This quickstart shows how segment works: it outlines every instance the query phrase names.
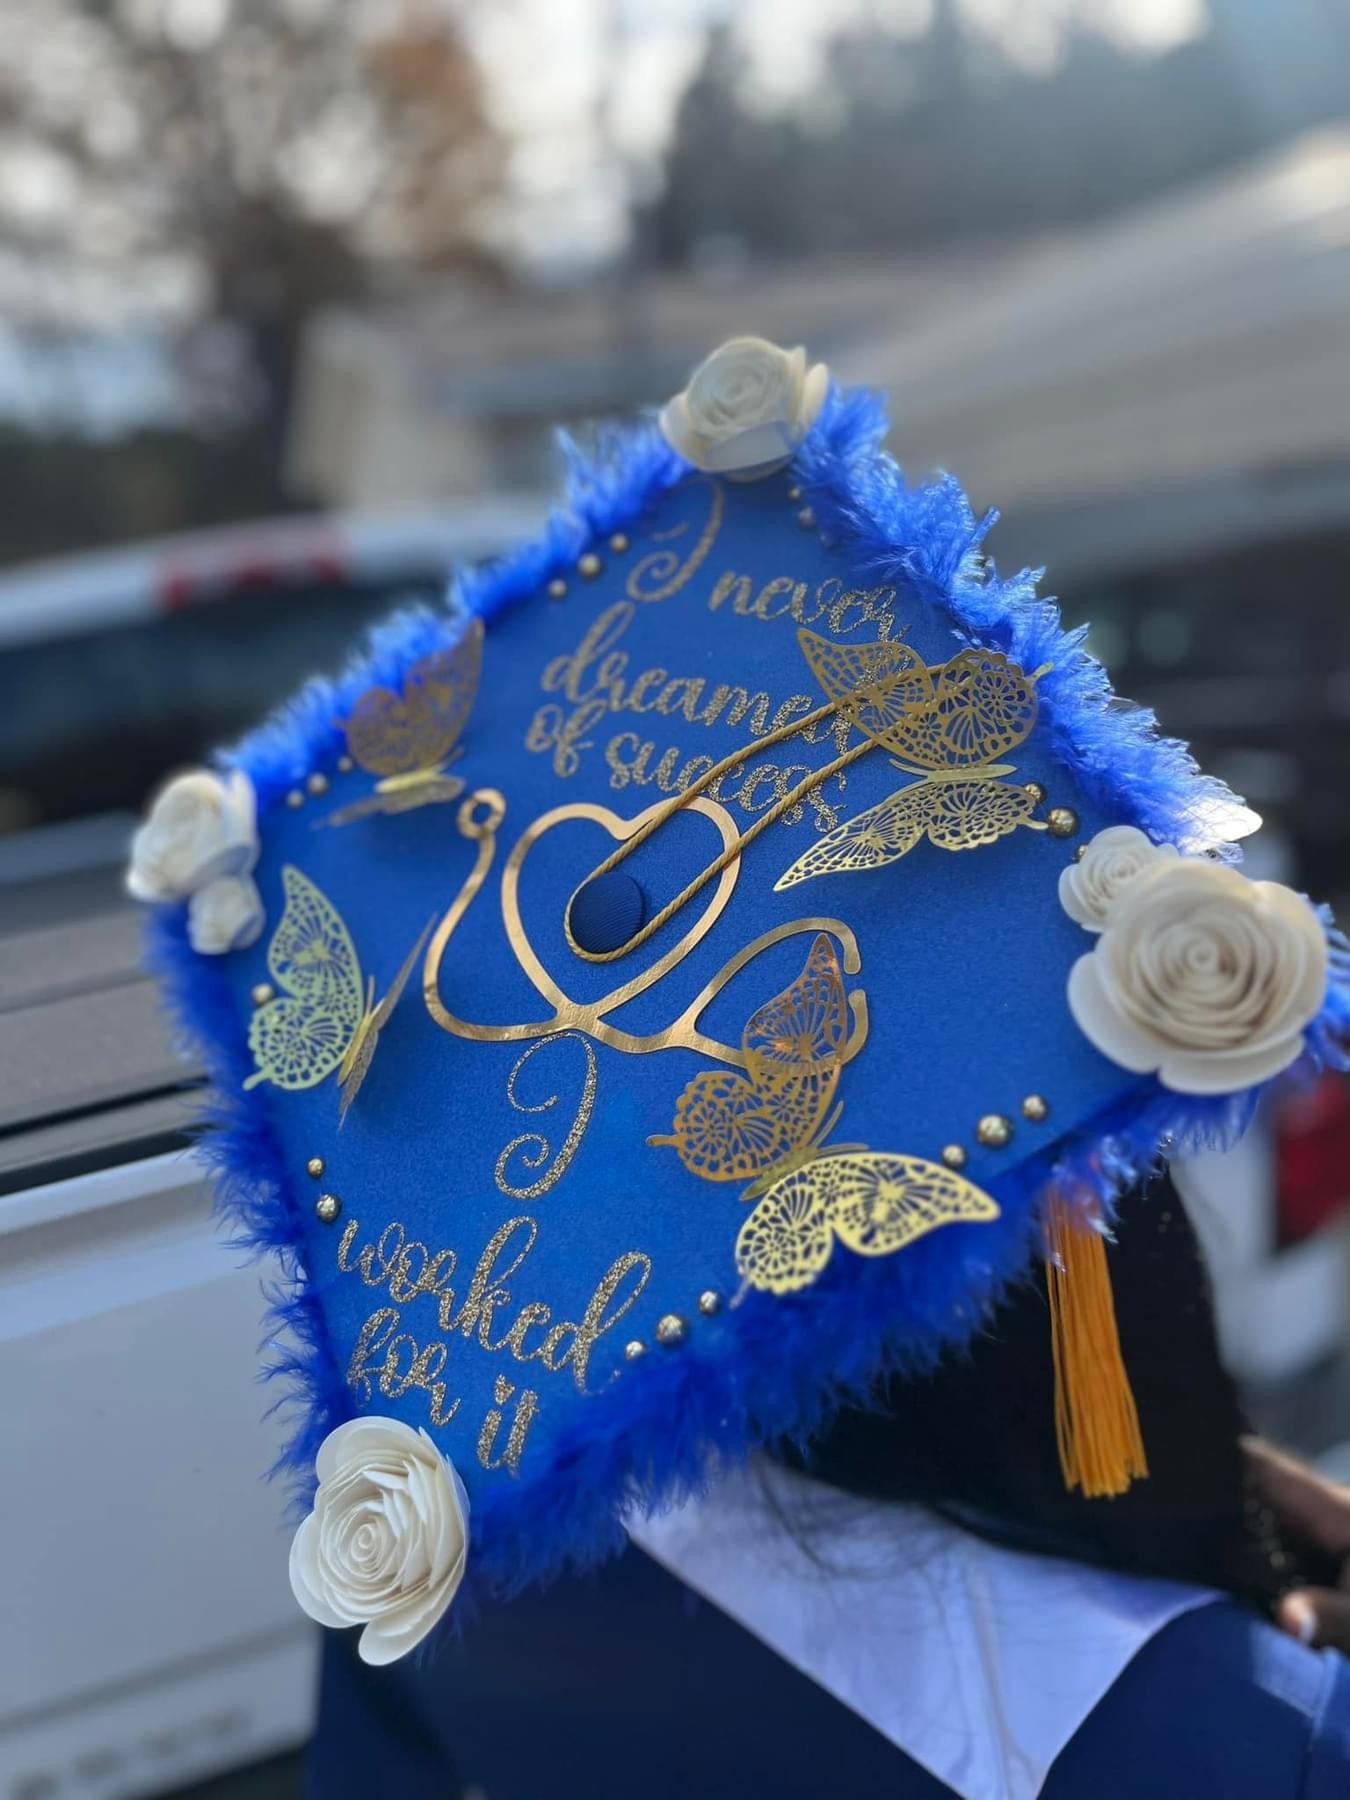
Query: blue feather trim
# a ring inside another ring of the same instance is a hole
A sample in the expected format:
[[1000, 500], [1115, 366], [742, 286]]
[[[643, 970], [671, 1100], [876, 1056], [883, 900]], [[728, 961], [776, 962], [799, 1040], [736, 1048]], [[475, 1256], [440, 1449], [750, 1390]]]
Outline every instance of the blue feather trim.
[[218, 959], [194, 953], [188, 940], [186, 906], [166, 905], [153, 909], [145, 937], [145, 964], [159, 980], [165, 1003], [180, 1040], [204, 1061], [209, 1082], [197, 1121], [200, 1131], [195, 1153], [212, 1173], [216, 1210], [230, 1228], [230, 1244], [253, 1255], [268, 1258], [273, 1270], [264, 1287], [266, 1304], [261, 1345], [261, 1379], [279, 1383], [278, 1398], [267, 1411], [282, 1413], [290, 1424], [285, 1449], [269, 1474], [292, 1476], [298, 1509], [307, 1504], [314, 1485], [313, 1459], [326, 1434], [354, 1412], [316, 1295], [309, 1286], [298, 1253], [302, 1227], [298, 1204], [285, 1183], [283, 1161], [263, 1108], [250, 1104], [242, 1083], [255, 1072], [244, 1021], [240, 1020]]
[[[596, 1515], [597, 1490], [644, 1509], [698, 1490], [713, 1456], [731, 1465], [761, 1441], [806, 1440], [844, 1399], [864, 1399], [881, 1373], [923, 1369], [964, 1338], [1041, 1250], [1035, 1205], [1007, 1205], [1057, 1191], [1089, 1197], [1110, 1216], [1115, 1198], [1171, 1153], [1230, 1142], [1248, 1123], [1261, 1090], [1215, 1099], [1178, 1096], [1151, 1082], [1134, 1104], [1099, 1118], [1069, 1151], [1024, 1163], [998, 1184], [1004, 1217], [964, 1236], [955, 1256], [950, 1232], [913, 1244], [903, 1257], [847, 1269], [851, 1301], [846, 1309], [750, 1294], [742, 1311], [745, 1351], [759, 1365], [753, 1414], [737, 1371], [691, 1345], [679, 1359], [646, 1358], [606, 1400], [609, 1434], [600, 1440], [579, 1427], [556, 1445], [559, 1479], [546, 1499], [505, 1485], [477, 1506], [466, 1601], [515, 1591], [570, 1566], [584, 1566], [622, 1542], [619, 1508]], [[1079, 631], [1064, 632], [1054, 602], [1036, 596], [1034, 572], [1001, 578], [979, 550], [995, 514], [978, 519], [953, 478], [911, 488], [881, 447], [888, 427], [883, 402], [874, 392], [834, 388], [792, 468], [821, 525], [885, 580], [911, 584], [946, 613], [960, 637], [1004, 652], [1025, 668], [1054, 665], [1038, 686], [1042, 716], [1056, 754], [1107, 812], [1165, 842], [1186, 841], [1226, 788], [1199, 772], [1185, 744], [1159, 736], [1152, 713], [1120, 704]], [[205, 1059], [212, 1084], [203, 1146], [240, 1244], [279, 1256], [281, 1273], [270, 1303], [265, 1376], [279, 1377], [300, 1414], [279, 1469], [292, 1475], [302, 1505], [313, 1491], [313, 1455], [328, 1430], [355, 1411], [297, 1254], [301, 1222], [262, 1109], [249, 1106], [240, 1089], [253, 1064], [220, 967], [189, 949], [183, 907], [161, 907], [151, 925], [150, 964], [163, 978], [173, 1013]], [[252, 778], [262, 815], [343, 749], [341, 721], [370, 684], [397, 684], [409, 663], [452, 640], [466, 611], [490, 620], [537, 595], [597, 537], [631, 524], [689, 469], [649, 422], [601, 431], [589, 456], [567, 442], [568, 498], [535, 541], [461, 578], [446, 609], [405, 611], [374, 631], [364, 651], [336, 681], [318, 680], [219, 761]], [[1331, 955], [1327, 995], [1298, 1068], [1350, 1067], [1350, 945], [1321, 910]]]

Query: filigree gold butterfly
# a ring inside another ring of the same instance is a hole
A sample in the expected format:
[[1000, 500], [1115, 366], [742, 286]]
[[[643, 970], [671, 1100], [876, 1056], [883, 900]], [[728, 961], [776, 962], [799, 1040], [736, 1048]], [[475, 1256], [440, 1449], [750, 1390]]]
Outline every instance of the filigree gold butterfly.
[[708, 1181], [748, 1181], [744, 1199], [758, 1201], [736, 1237], [736, 1268], [747, 1286], [780, 1295], [809, 1286], [830, 1261], [836, 1238], [859, 1255], [891, 1254], [945, 1223], [992, 1221], [1000, 1210], [991, 1198], [952, 1170], [917, 1157], [873, 1152], [860, 1145], [824, 1145], [842, 1110], [831, 1108], [847, 1040], [848, 1012], [843, 979], [832, 941], [822, 933], [814, 940], [802, 972], [788, 989], [753, 1013], [741, 1038], [746, 1074], [723, 1070], [702, 1072], [689, 1082], [678, 1099], [671, 1135], [650, 1137], [649, 1144], [673, 1146], [688, 1172]]
[[248, 1043], [258, 1071], [243, 1084], [248, 1089], [266, 1080], [286, 1090], [308, 1089], [336, 1071], [340, 1088], [339, 1123], [344, 1118], [372, 1063], [380, 1034], [398, 1002], [425, 941], [429, 925], [404, 962], [385, 996], [376, 1003], [373, 978], [366, 984], [350, 934], [334, 906], [298, 868], [287, 864], [282, 871], [285, 908], [268, 947], [267, 968], [281, 994], [253, 1012]]
[[340, 826], [375, 814], [395, 814], [459, 798], [464, 785], [459, 777], [445, 773], [476, 698], [481, 672], [484, 631], [481, 618], [474, 616], [455, 646], [420, 659], [405, 674], [401, 693], [382, 686], [371, 687], [359, 698], [345, 726], [348, 751], [361, 768], [379, 777], [374, 793], [331, 814], [323, 823]]
[[848, 820], [815, 842], [774, 884], [777, 892], [814, 877], [883, 867], [906, 854], [925, 836], [939, 848], [958, 852], [990, 844], [1021, 826], [1041, 831], [1046, 825], [1031, 816], [1037, 801], [1033, 791], [1001, 781], [1014, 767], [996, 760], [1028, 738], [1037, 717], [1036, 683], [1046, 667], [1027, 675], [1000, 652], [966, 648], [944, 664], [929, 669], [921, 662], [873, 677], [870, 661], [879, 646], [843, 646], [802, 630], [798, 638], [818, 680], [850, 721], [877, 745], [891, 752], [895, 768], [920, 778]]

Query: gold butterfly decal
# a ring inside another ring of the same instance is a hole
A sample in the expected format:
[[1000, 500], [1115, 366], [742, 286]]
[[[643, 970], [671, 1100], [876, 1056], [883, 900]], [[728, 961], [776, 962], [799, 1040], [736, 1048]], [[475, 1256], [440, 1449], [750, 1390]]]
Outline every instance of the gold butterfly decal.
[[481, 674], [484, 631], [482, 618], [473, 616], [456, 645], [418, 660], [405, 675], [401, 693], [380, 685], [368, 689], [357, 702], [345, 726], [348, 752], [363, 770], [380, 777], [372, 794], [329, 815], [324, 824], [343, 825], [375, 814], [398, 814], [426, 805], [456, 800], [464, 790], [461, 778], [445, 773], [475, 702]]
[[247, 1090], [266, 1080], [287, 1091], [311, 1088], [336, 1071], [340, 1082], [340, 1124], [367, 1075], [382, 1031], [400, 998], [431, 927], [425, 928], [382, 1000], [375, 1001], [373, 979], [364, 984], [358, 957], [347, 927], [331, 901], [297, 868], [288, 864], [281, 870], [285, 900], [283, 915], [269, 943], [266, 966], [280, 994], [253, 1012], [248, 1040], [257, 1071], [243, 1083]]
[[1000, 780], [1015, 769], [996, 760], [1028, 738], [1037, 718], [1036, 684], [1049, 665], [1027, 675], [1001, 653], [972, 647], [931, 669], [915, 656], [911, 665], [877, 669], [878, 645], [845, 646], [801, 630], [798, 639], [816, 677], [844, 715], [875, 744], [891, 752], [894, 767], [919, 778], [840, 825], [812, 844], [774, 884], [778, 892], [814, 877], [883, 867], [903, 856], [926, 836], [938, 848], [957, 852], [991, 844], [1021, 826], [1042, 831], [1046, 824], [1031, 817], [1037, 801], [1036, 792]]
[[946, 1223], [990, 1221], [1000, 1215], [996, 1202], [956, 1172], [918, 1157], [868, 1151], [863, 1145], [825, 1145], [842, 1109], [831, 1107], [842, 1066], [848, 1031], [847, 999], [837, 954], [828, 935], [815, 937], [802, 972], [790, 986], [751, 1015], [741, 1041], [746, 1074], [725, 1070], [701, 1072], [688, 1083], [678, 1099], [671, 1135], [649, 1137], [648, 1144], [673, 1146], [687, 1171], [707, 1181], [749, 1181], [742, 1199], [758, 1201], [735, 1240], [736, 1268], [747, 1286], [780, 1295], [809, 1286], [829, 1263], [836, 1239], [861, 1256], [889, 1255]]

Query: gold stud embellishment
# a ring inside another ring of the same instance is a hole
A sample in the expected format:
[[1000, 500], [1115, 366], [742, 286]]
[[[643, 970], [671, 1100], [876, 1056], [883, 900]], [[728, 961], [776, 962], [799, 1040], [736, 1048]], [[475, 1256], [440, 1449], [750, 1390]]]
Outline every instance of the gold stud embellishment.
[[941, 1150], [941, 1160], [949, 1168], [958, 1170], [964, 1167], [968, 1159], [966, 1151], [962, 1145], [955, 1143], [949, 1143]]
[[655, 1334], [658, 1343], [664, 1348], [672, 1348], [684, 1343], [688, 1331], [687, 1322], [681, 1316], [674, 1314], [663, 1315], [658, 1322]]
[[816, 523], [816, 516], [813, 509], [808, 506], [801, 506], [795, 515], [797, 524], [804, 530], [814, 530]]
[[250, 994], [251, 1001], [254, 1007], [262, 1007], [270, 1003], [275, 997], [275, 990], [271, 983], [265, 982], [259, 982], [252, 987]]
[[329, 782], [328, 778], [324, 773], [316, 771], [308, 777], [306, 785], [311, 795], [320, 796], [328, 792]]
[[1021, 1110], [1024, 1117], [1034, 1122], [1042, 1122], [1048, 1117], [1049, 1105], [1045, 1098], [1039, 1094], [1034, 1093], [1026, 1096], [1021, 1103]]
[[787, 497], [789, 501], [795, 504], [802, 500], [802, 490], [799, 485], [793, 484], [787, 489]]
[[1075, 835], [1079, 829], [1079, 820], [1077, 815], [1071, 808], [1060, 806], [1051, 809], [1047, 816], [1047, 823], [1051, 836], [1058, 838], [1066, 838]]
[[352, 772], [355, 766], [353, 757], [345, 753], [338, 757], [337, 766], [339, 772], [344, 774]]
[[292, 809], [299, 809], [304, 803], [304, 793], [298, 789], [292, 789], [286, 795], [286, 805]]
[[630, 540], [624, 532], [614, 532], [609, 539], [609, 547], [615, 554], [622, 554], [630, 548]]
[[981, 1116], [976, 1127], [976, 1138], [983, 1147], [998, 1148], [1006, 1147], [1013, 1137], [1013, 1129], [1011, 1121], [1004, 1115], [992, 1113]]
[[630, 1362], [638, 1361], [646, 1352], [646, 1345], [640, 1340], [631, 1340], [626, 1344], [624, 1352], [625, 1359]]
[[306, 1166], [306, 1172], [313, 1179], [320, 1179], [325, 1171], [325, 1160], [321, 1157], [315, 1156], [308, 1159]]
[[714, 1316], [722, 1309], [722, 1296], [718, 1291], [709, 1289], [700, 1294], [698, 1301], [698, 1309], [701, 1315], [708, 1317]]
[[1074, 862], [1080, 862], [1083, 860], [1087, 851], [1087, 845], [1080, 843], [1076, 848], [1074, 854]]
[[314, 1209], [317, 1219], [326, 1224], [333, 1224], [341, 1213], [341, 1201], [334, 1193], [325, 1192], [316, 1200]]
[[600, 558], [596, 553], [587, 551], [578, 558], [577, 565], [578, 573], [587, 579], [593, 579], [599, 576], [603, 566]]
[[562, 577], [555, 577], [547, 583], [546, 592], [549, 598], [556, 601], [565, 598], [568, 591], [567, 582]]
[[1046, 790], [1040, 782], [1030, 781], [1024, 784], [1025, 791], [1037, 805], [1043, 802], [1046, 796]]

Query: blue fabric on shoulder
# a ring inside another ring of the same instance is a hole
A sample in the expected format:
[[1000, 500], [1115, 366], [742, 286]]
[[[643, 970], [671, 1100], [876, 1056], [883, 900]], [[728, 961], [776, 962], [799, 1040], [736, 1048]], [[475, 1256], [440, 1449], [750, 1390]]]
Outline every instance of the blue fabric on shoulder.
[[[498, 1800], [538, 1800], [560, 1764], [582, 1771], [588, 1800], [629, 1800], [637, 1785], [649, 1800], [741, 1800], [742, 1796], [811, 1800], [822, 1793], [883, 1794], [890, 1800], [941, 1800], [953, 1791], [721, 1614], [690, 1595], [648, 1559], [632, 1552], [597, 1578], [522, 1599], [484, 1623], [471, 1639], [423, 1662], [373, 1672], [357, 1662], [352, 1637], [327, 1636], [318, 1734], [310, 1754], [308, 1793], [326, 1800], [397, 1789], [403, 1800], [439, 1800], [458, 1783], [475, 1784]], [[1342, 1800], [1350, 1790], [1350, 1666], [1339, 1655], [1310, 1651], [1233, 1603], [1219, 1602], [1176, 1619], [1144, 1648], [1063, 1750], [1042, 1790], [1042, 1800], [1142, 1800]], [[523, 1712], [534, 1722], [529, 1733], [516, 1729]]]
[[1350, 1791], [1350, 1668], [1337, 1653], [1312, 1651], [1235, 1603], [1208, 1606], [1175, 1620], [1142, 1650], [1058, 1758], [1043, 1792], [1044, 1800], [1136, 1800], [1143, 1794], [1185, 1795], [1185, 1800], [1342, 1800]]

